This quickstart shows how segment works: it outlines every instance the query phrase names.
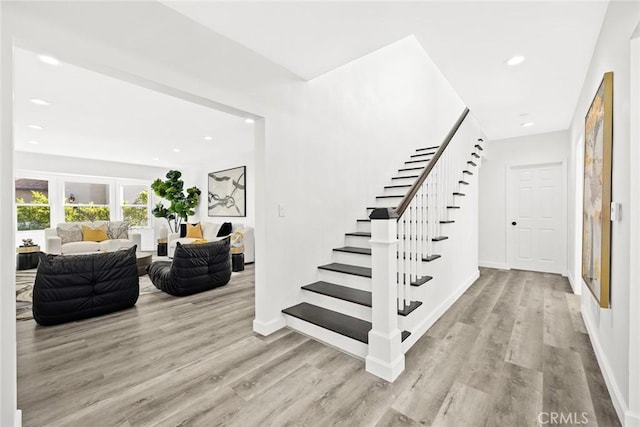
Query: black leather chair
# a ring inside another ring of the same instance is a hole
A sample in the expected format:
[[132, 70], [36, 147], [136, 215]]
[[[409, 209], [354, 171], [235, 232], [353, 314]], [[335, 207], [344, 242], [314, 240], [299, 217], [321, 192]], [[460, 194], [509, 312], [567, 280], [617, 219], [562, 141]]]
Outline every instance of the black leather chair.
[[126, 250], [86, 255], [54, 255], [41, 253], [33, 291], [33, 303], [32, 308], [34, 319], [41, 325], [53, 325], [105, 314], [135, 306], [139, 295], [139, 280], [136, 263], [136, 246]]
[[212, 289], [227, 284], [231, 276], [230, 237], [219, 241], [200, 244], [188, 244], [184, 245], [177, 243], [173, 261], [156, 261], [146, 268], [151, 280], [155, 287], [169, 294], [176, 296], [185, 296]]

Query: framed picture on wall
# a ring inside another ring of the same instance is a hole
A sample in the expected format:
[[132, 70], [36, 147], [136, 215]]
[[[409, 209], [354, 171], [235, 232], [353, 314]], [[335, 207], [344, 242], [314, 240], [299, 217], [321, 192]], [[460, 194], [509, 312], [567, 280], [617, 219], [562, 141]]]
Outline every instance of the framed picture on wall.
[[613, 72], [606, 72], [585, 117], [584, 176], [583, 219], [582, 276], [589, 289], [602, 308], [610, 308], [610, 284], [611, 228], [610, 217], [612, 166], [613, 108]]
[[208, 216], [213, 217], [221, 216], [226, 217], [246, 217], [246, 166], [240, 166], [235, 168], [214, 172], [208, 174]]

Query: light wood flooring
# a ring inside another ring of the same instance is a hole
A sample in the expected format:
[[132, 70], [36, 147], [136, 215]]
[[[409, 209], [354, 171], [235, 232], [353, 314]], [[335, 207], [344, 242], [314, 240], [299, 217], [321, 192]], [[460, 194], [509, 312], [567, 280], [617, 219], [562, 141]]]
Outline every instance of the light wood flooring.
[[615, 426], [619, 424], [580, 315], [579, 297], [572, 295], [567, 281], [560, 276], [519, 271], [481, 270], [481, 277], [406, 355], [406, 370], [392, 385], [365, 372], [364, 363], [287, 329], [264, 338], [252, 333], [254, 287], [252, 267], [234, 277], [228, 286], [181, 299], [160, 293], [143, 295], [134, 309], [56, 327], [39, 327], [32, 321], [18, 323], [18, 407], [23, 410], [23, 426], [282, 426], [286, 425], [313, 426], [536, 426], [540, 412], [585, 413], [590, 426]]

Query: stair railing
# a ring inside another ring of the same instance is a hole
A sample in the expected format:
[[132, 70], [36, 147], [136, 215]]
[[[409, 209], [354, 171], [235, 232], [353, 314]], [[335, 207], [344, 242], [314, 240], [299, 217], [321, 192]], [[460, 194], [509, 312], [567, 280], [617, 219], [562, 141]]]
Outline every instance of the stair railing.
[[455, 138], [469, 112], [466, 107], [419, 177], [396, 208], [398, 231], [398, 310], [403, 310], [411, 304], [411, 284], [427, 280], [422, 262], [434, 258], [434, 242], [442, 236], [442, 222], [449, 219], [448, 211], [454, 206], [454, 192], [463, 185], [463, 170], [467, 167], [466, 160], [470, 158], [474, 143], [471, 138]]
[[377, 208], [370, 214], [372, 237], [372, 328], [369, 334], [369, 343], [366, 370], [389, 381], [393, 381], [404, 369], [404, 355], [401, 349], [402, 334], [398, 327], [398, 312], [407, 309], [411, 303], [411, 285], [423, 283], [428, 279], [422, 262], [435, 259], [434, 244], [442, 235], [442, 221], [448, 221], [448, 211], [454, 206], [454, 192], [460, 192], [460, 187], [464, 186], [464, 173], [474, 148], [475, 141], [471, 136], [459, 131], [470, 111], [466, 107], [434, 154], [421, 174], [396, 208]]

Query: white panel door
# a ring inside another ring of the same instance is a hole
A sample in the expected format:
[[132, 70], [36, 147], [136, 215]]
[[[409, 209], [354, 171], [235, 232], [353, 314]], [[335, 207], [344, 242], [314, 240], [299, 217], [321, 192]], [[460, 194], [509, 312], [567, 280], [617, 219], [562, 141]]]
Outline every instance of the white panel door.
[[539, 166], [512, 167], [509, 171], [508, 182], [507, 236], [508, 240], [507, 248], [508, 252], [507, 257], [511, 268], [544, 272], [561, 273], [563, 224], [562, 217], [564, 210], [562, 206], [562, 164], [557, 164]]

